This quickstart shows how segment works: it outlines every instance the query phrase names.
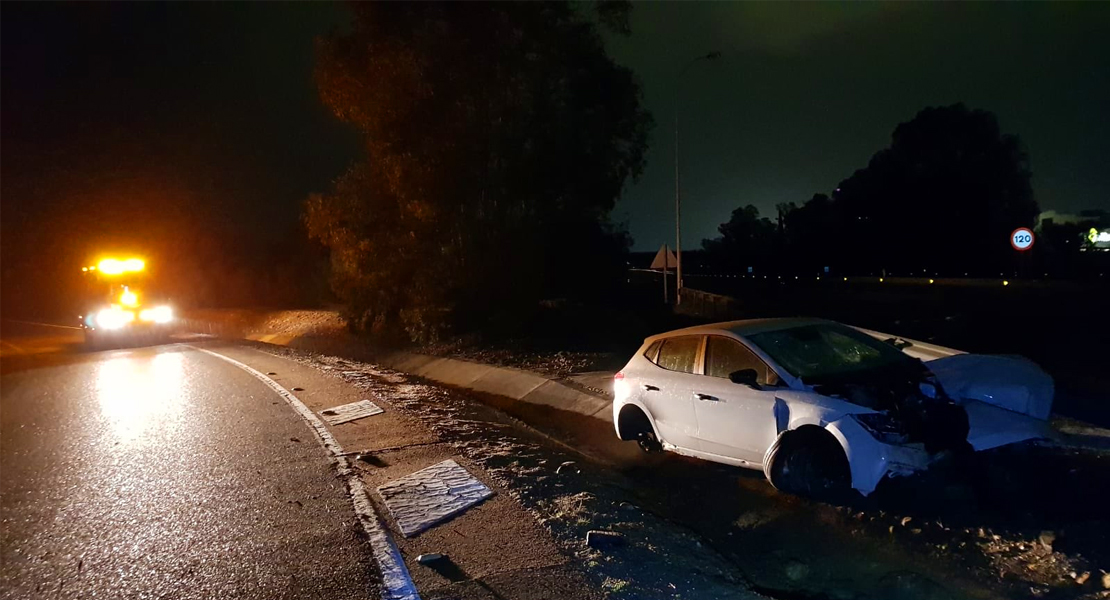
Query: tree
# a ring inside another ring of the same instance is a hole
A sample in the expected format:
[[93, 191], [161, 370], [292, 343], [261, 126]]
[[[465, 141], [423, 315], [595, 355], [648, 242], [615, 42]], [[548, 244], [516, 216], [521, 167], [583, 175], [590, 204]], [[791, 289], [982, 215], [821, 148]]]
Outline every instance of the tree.
[[844, 228], [838, 236], [855, 266], [863, 270], [887, 268], [904, 272], [926, 269], [938, 271], [988, 273], [1008, 266], [1014, 257], [1007, 238], [1014, 228], [1032, 225], [1039, 210], [1032, 194], [1028, 157], [1017, 136], [1002, 133], [994, 114], [957, 105], [927, 108], [894, 130], [891, 146], [875, 154], [868, 165], [841, 183], [832, 198]]
[[767, 266], [772, 253], [777, 226], [765, 217], [761, 218], [756, 207], [750, 204], [733, 210], [729, 221], [720, 225], [717, 230], [721, 234], [718, 238], [702, 240], [702, 246], [709, 256], [709, 260], [719, 268], [738, 270], [751, 266], [762, 269]]
[[593, 14], [579, 4], [548, 3], [360, 3], [352, 5], [355, 15], [353, 31], [331, 35], [318, 43], [317, 83], [325, 106], [361, 132], [367, 154], [336, 181], [330, 192], [310, 197], [304, 215], [309, 234], [331, 249], [333, 287], [358, 324], [403, 325], [412, 338], [430, 338], [450, 324], [475, 325], [494, 314], [525, 310], [542, 297], [565, 296], [615, 281], [629, 238], [607, 219], [627, 180], [640, 174], [652, 119], [641, 105], [641, 91], [631, 72], [607, 57], [593, 17], [616, 32], [627, 31], [628, 3], [601, 3]]

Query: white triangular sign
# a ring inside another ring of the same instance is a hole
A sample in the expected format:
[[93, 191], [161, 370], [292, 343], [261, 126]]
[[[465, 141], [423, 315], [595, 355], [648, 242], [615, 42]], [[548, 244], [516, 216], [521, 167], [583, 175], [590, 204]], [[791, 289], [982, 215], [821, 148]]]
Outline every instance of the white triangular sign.
[[665, 244], [663, 244], [653, 260], [649, 268], [652, 269], [673, 269], [677, 264], [677, 259], [674, 253]]

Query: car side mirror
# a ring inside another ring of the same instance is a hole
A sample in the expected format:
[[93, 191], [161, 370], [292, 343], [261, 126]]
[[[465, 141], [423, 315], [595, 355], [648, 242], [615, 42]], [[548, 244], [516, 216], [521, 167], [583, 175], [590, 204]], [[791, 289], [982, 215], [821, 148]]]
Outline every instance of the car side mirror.
[[756, 370], [750, 368], [736, 371], [731, 373], [729, 376], [730, 381], [737, 384], [746, 385], [754, 389], [762, 389], [758, 382], [758, 374]]

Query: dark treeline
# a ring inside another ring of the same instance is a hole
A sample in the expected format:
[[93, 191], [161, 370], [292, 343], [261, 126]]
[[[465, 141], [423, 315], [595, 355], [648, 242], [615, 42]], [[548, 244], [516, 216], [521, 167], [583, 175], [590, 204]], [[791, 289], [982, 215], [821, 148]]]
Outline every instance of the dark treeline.
[[616, 65], [605, 51], [599, 29], [627, 33], [629, 4], [620, 2], [582, 3], [355, 3], [353, 29], [320, 40], [316, 78], [324, 105], [360, 132], [366, 154], [337, 179], [329, 192], [308, 198], [304, 218], [309, 235], [330, 249], [332, 286], [355, 328], [431, 341], [446, 333], [520, 321], [544, 299], [598, 297], [620, 283], [629, 236], [608, 219], [625, 182], [641, 172], [652, 117], [641, 106], [641, 91], [630, 70]]
[[926, 108], [894, 130], [890, 146], [874, 154], [868, 165], [841, 182], [831, 194], [817, 194], [799, 206], [791, 203], [777, 205], [775, 215], [764, 216], [750, 203], [734, 210], [729, 221], [719, 226], [720, 237], [702, 241], [709, 268], [737, 272], [806, 273], [821, 273], [826, 266], [835, 273], [964, 276], [987, 276], [1069, 266], [1081, 248], [1081, 227], [1046, 224], [1032, 252], [1022, 257], [1010, 246], [1009, 235], [1017, 227], [1034, 227], [1039, 210], [1032, 191], [1028, 156], [1017, 136], [1003, 133], [993, 113], [957, 105]]

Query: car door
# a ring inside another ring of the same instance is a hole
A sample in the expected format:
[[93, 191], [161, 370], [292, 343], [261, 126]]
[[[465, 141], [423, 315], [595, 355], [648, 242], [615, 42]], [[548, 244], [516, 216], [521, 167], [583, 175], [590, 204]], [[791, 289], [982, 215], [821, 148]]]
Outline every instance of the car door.
[[650, 413], [663, 440], [681, 448], [696, 449], [697, 422], [693, 404], [692, 387], [701, 377], [694, 372], [697, 366], [702, 338], [696, 335], [665, 338], [650, 368], [640, 377], [640, 396]]
[[[765, 451], [773, 442], [777, 433], [774, 411], [778, 377], [759, 357], [737, 340], [724, 336], [710, 335], [706, 340], [702, 372], [692, 388], [697, 422], [699, 426], [697, 437], [702, 451], [745, 461], [754, 465], [761, 465]], [[745, 369], [755, 369], [760, 390], [747, 385], [734, 383], [729, 378], [730, 373]]]

